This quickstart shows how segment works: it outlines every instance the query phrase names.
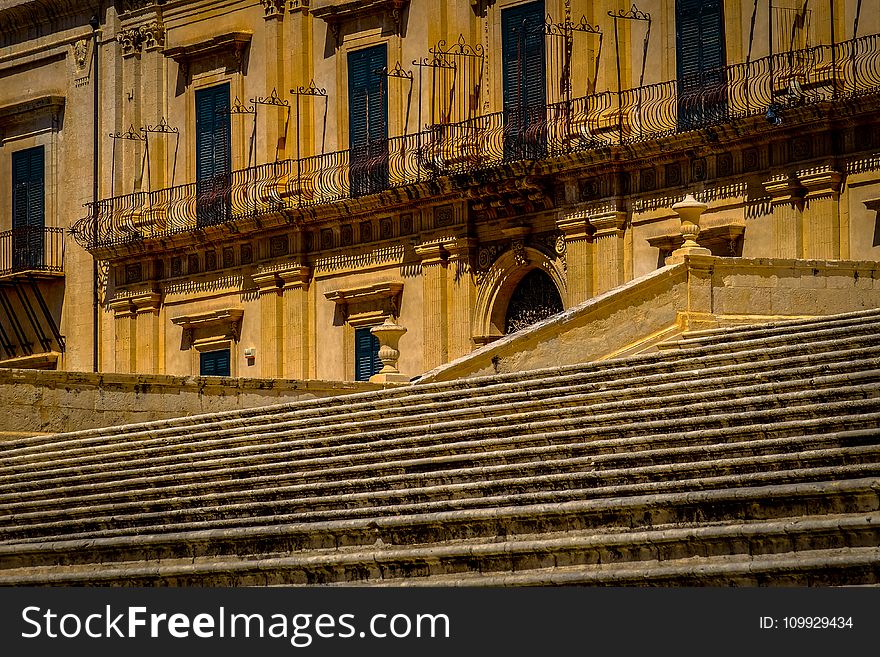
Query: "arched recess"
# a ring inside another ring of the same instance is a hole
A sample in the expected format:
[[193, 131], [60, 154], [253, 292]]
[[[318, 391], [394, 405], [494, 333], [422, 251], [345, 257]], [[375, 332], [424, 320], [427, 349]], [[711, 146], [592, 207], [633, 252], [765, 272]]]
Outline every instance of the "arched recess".
[[520, 281], [530, 272], [539, 268], [548, 275], [557, 288], [564, 307], [568, 307], [565, 273], [560, 260], [552, 260], [541, 251], [527, 246], [519, 251], [508, 250], [501, 254], [482, 278], [477, 291], [473, 328], [474, 341], [479, 345], [504, 335], [506, 314], [509, 300]]

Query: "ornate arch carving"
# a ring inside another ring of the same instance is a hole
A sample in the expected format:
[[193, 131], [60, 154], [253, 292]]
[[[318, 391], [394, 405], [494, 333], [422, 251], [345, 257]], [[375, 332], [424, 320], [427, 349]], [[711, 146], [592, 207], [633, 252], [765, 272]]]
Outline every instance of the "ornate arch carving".
[[484, 276], [477, 290], [472, 334], [477, 345], [485, 343], [504, 334], [507, 306], [513, 291], [526, 274], [535, 269], [540, 269], [547, 273], [556, 286], [563, 301], [564, 307], [568, 308], [566, 278], [562, 263], [558, 259], [554, 261], [541, 251], [531, 247], [525, 246], [518, 249], [509, 249], [499, 256]]

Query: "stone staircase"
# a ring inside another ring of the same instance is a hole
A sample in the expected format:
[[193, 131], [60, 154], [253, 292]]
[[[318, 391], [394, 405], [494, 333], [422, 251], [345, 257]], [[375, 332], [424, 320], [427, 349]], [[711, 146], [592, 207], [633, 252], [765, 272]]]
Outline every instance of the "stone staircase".
[[575, 366], [398, 388], [286, 405], [67, 434], [6, 440], [0, 453], [0, 584], [250, 585], [255, 584], [510, 585], [561, 584], [634, 585], [877, 584], [880, 572], [880, 309], [830, 317], [688, 333], [656, 353]]

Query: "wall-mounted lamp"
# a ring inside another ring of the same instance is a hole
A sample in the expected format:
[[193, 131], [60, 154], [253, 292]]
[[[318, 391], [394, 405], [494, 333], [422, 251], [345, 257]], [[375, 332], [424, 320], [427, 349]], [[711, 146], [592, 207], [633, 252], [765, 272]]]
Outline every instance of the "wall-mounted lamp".
[[769, 124], [776, 126], [781, 125], [783, 122], [779, 106], [775, 104], [771, 104], [768, 108], [766, 113], [765, 118]]

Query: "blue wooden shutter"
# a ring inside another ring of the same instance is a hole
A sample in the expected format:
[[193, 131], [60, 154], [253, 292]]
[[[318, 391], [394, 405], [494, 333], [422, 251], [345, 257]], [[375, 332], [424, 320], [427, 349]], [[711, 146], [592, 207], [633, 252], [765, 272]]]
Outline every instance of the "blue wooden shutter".
[[219, 175], [228, 174], [231, 169], [230, 117], [228, 110], [230, 103], [229, 83], [196, 91], [196, 154], [197, 180], [201, 181], [211, 179]]
[[375, 74], [375, 70], [387, 67], [387, 51], [385, 43], [362, 50], [348, 53], [349, 134], [349, 143], [352, 150], [369, 142], [387, 139], [387, 94], [384, 76]]
[[388, 187], [388, 176], [387, 79], [376, 71], [387, 66], [386, 44], [348, 53], [349, 132], [351, 196], [355, 197], [380, 191]]
[[12, 153], [12, 164], [13, 214], [12, 218], [13, 238], [13, 266], [17, 268], [26, 267], [40, 267], [43, 261], [45, 214], [45, 197], [44, 148], [42, 146]]
[[676, 8], [677, 68], [679, 103], [679, 128], [686, 129], [696, 127], [713, 118], [723, 118], [723, 113], [726, 108], [726, 93], [724, 87], [724, 67], [726, 63], [724, 36], [722, 0], [677, 0]]
[[231, 172], [231, 139], [229, 83], [196, 91], [196, 136], [197, 222], [200, 227], [224, 222], [230, 218]]
[[355, 379], [359, 381], [366, 381], [374, 374], [381, 370], [381, 362], [378, 357], [378, 352], [380, 347], [378, 339], [370, 332], [370, 328], [359, 328], [355, 330]]
[[504, 156], [506, 160], [538, 159], [546, 154], [546, 136], [544, 110], [546, 98], [544, 31], [544, 3], [540, 1], [518, 6], [502, 11], [502, 60], [505, 133], [504, 138]]
[[230, 376], [230, 349], [207, 352], [200, 353], [200, 376]]
[[543, 106], [546, 100], [544, 37], [544, 2], [540, 1], [502, 10], [502, 54], [504, 108]]

